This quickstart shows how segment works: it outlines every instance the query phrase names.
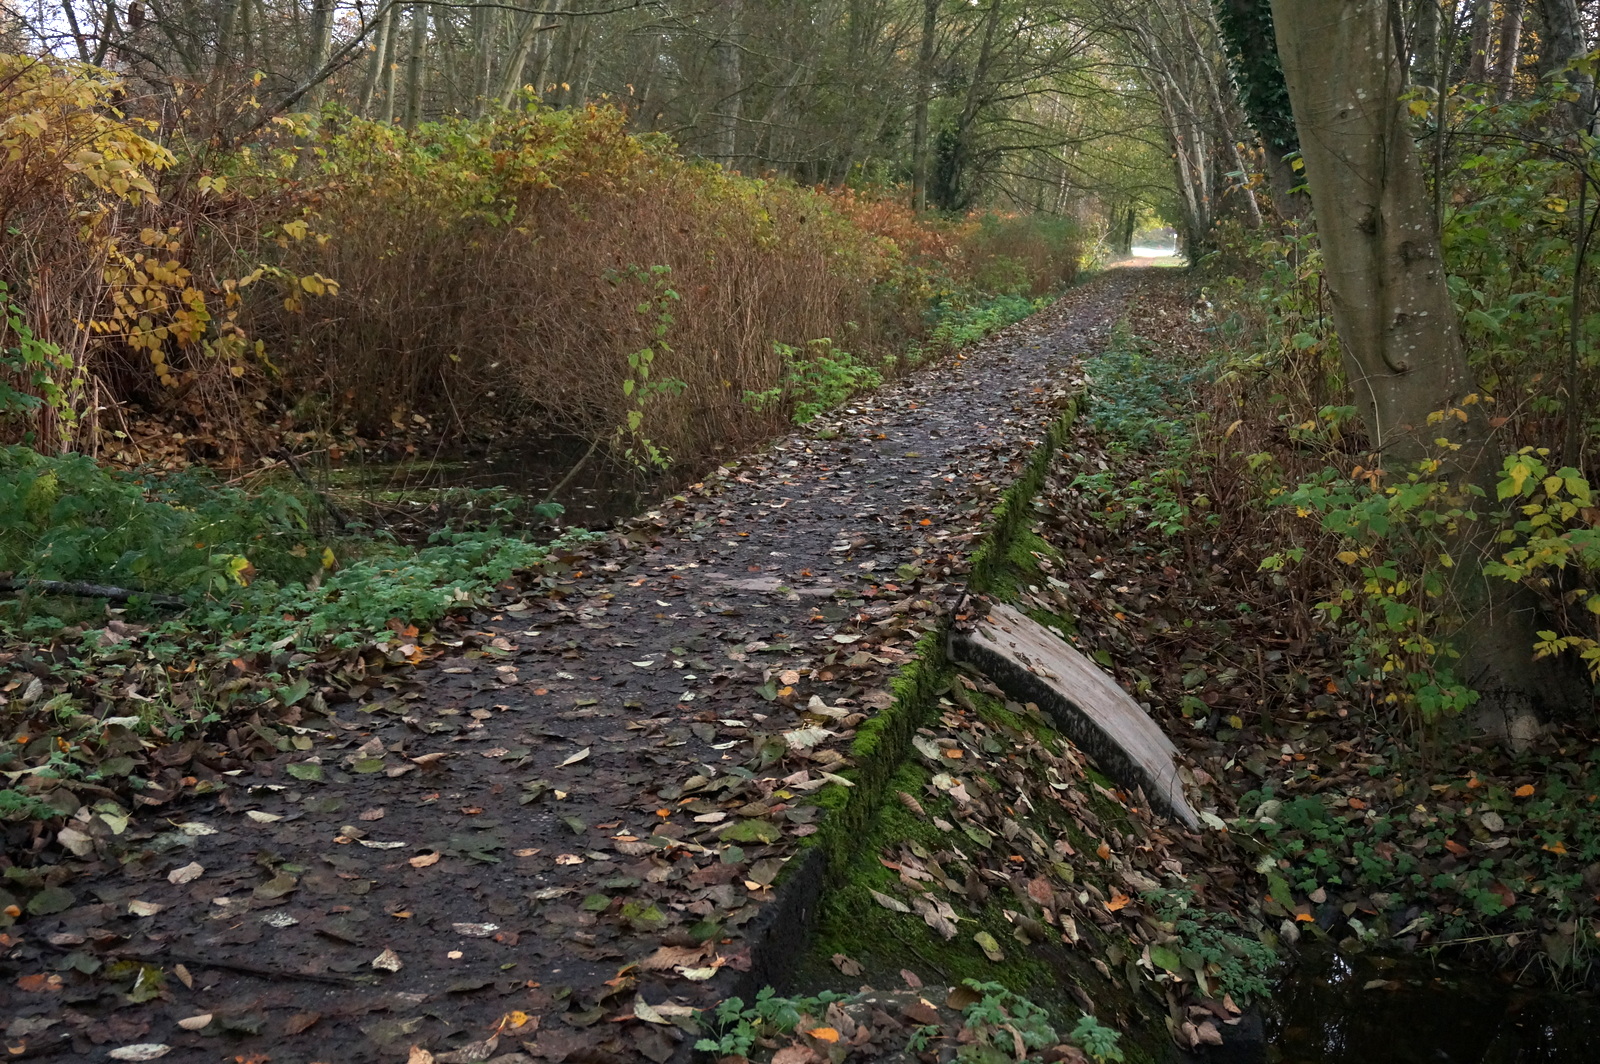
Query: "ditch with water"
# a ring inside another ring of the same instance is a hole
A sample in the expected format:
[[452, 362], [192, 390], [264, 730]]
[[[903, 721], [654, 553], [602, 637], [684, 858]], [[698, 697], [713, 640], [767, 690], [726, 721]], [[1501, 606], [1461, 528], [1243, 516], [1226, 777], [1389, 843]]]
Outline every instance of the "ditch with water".
[[1306, 949], [1268, 1008], [1265, 1059], [1273, 1064], [1592, 1064], [1600, 1059], [1600, 1002], [1590, 995], [1516, 986], [1516, 972], [1497, 972], [1415, 956], [1345, 955], [1323, 946]]

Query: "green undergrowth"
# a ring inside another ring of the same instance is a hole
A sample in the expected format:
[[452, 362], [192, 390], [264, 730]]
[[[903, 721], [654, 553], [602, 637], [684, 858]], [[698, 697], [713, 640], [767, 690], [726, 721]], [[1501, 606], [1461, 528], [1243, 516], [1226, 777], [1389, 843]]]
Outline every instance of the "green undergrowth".
[[[593, 537], [577, 532], [551, 543], [532, 542], [494, 527], [437, 531], [425, 546], [413, 547], [318, 520], [317, 500], [280, 487], [238, 488], [200, 470], [139, 474], [114, 472], [81, 455], [46, 456], [22, 447], [0, 448], [0, 569], [19, 589], [0, 601], [0, 766], [9, 784], [0, 789], [0, 820], [36, 820], [74, 812], [80, 795], [120, 794], [152, 788], [146, 754], [155, 745], [215, 736], [247, 719], [295, 714], [318, 699], [313, 673], [366, 656], [372, 669], [413, 664], [440, 653], [432, 629], [449, 614], [486, 604], [513, 575], [555, 564]], [[108, 585], [133, 594], [121, 605], [94, 592]]]
[[1150, 342], [1133, 334], [1125, 323], [1114, 332], [1109, 348], [1086, 363], [1092, 384], [1088, 399], [1088, 420], [1097, 435], [1105, 441], [1109, 468], [1076, 476], [1072, 486], [1098, 496], [1101, 522], [1114, 533], [1131, 521], [1139, 528], [1172, 536], [1194, 523], [1215, 524], [1209, 500], [1191, 490], [1206, 471], [1197, 445], [1196, 414], [1191, 407], [1195, 384], [1205, 371], [1163, 354]]
[[[82, 455], [45, 456], [25, 447], [0, 447], [0, 570], [23, 584], [47, 581], [117, 586], [134, 593], [124, 620], [150, 619], [153, 629], [172, 639], [204, 634], [237, 653], [314, 647], [324, 640], [342, 648], [354, 647], [397, 620], [403, 625], [429, 625], [549, 554], [550, 547], [503, 532], [494, 524], [469, 530], [440, 529], [419, 549], [319, 520], [318, 500], [273, 484], [248, 490], [221, 482], [205, 470], [136, 474], [111, 470]], [[75, 620], [105, 619], [102, 611], [32, 593], [0, 604], [0, 633], [47, 639], [68, 629]]]

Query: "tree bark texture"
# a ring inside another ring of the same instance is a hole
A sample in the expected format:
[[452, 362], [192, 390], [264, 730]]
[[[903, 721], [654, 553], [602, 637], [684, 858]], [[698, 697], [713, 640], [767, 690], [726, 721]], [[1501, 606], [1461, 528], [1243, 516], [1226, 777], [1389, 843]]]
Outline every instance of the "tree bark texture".
[[[1540, 0], [1545, 32], [1541, 60], [1542, 71], [1548, 76], [1586, 55], [1588, 48], [1577, 0]], [[1590, 130], [1593, 124], [1595, 78], [1591, 75], [1571, 70], [1565, 77], [1577, 96], [1569, 108], [1573, 128]]]
[[1471, 392], [1470, 379], [1448, 290], [1428, 190], [1414, 151], [1401, 94], [1403, 73], [1385, 0], [1273, 0], [1277, 38], [1307, 169], [1345, 366], [1376, 448], [1403, 461], [1421, 457], [1432, 434], [1426, 417]]
[[427, 27], [429, 15], [428, 7], [423, 4], [412, 4], [411, 9], [410, 38], [407, 60], [406, 94], [403, 124], [408, 131], [413, 130], [421, 120], [428, 39]]
[[[1468, 416], [1429, 426], [1428, 414], [1459, 405], [1473, 387], [1446, 281], [1430, 198], [1413, 147], [1401, 94], [1405, 76], [1387, 0], [1273, 0], [1276, 33], [1306, 165], [1344, 365], [1375, 448], [1398, 479], [1400, 465], [1426, 456], [1435, 437], [1460, 444], [1443, 471], [1468, 483], [1490, 487], [1498, 462], [1480, 405], [1467, 407]], [[1529, 595], [1514, 585], [1485, 579], [1474, 564], [1461, 564], [1456, 585], [1464, 626], [1453, 634], [1466, 678], [1479, 692], [1483, 711], [1510, 719], [1529, 712], [1556, 716], [1588, 699], [1564, 662], [1532, 660], [1537, 608]], [[1458, 557], [1466, 559], [1487, 548], [1482, 531], [1463, 531]]]
[[1526, 10], [1526, 0], [1507, 0], [1504, 7], [1493, 74], [1493, 82], [1496, 100], [1505, 101], [1511, 96], [1520, 56], [1522, 32]]

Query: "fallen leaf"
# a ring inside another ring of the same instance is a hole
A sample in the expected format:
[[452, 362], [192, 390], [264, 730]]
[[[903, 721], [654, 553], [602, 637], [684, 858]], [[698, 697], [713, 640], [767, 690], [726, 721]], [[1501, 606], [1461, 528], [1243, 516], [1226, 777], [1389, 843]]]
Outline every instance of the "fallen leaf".
[[1112, 892], [1112, 898], [1105, 903], [1107, 909], [1114, 912], [1122, 909], [1130, 903], [1131, 899], [1127, 896], [1121, 893], [1117, 888], [1113, 887]]
[[1535, 792], [1535, 787], [1531, 784], [1525, 784], [1518, 787], [1514, 793], [1516, 797], [1527, 797], [1532, 796]]
[[592, 748], [586, 746], [584, 749], [564, 760], [558, 767], [566, 767], [582, 761], [589, 757]]
[[398, 972], [403, 967], [403, 963], [398, 955], [391, 949], [387, 948], [370, 962], [372, 968], [385, 971]]
[[490, 1035], [489, 1037], [478, 1042], [470, 1043], [450, 1052], [435, 1055], [433, 1059], [437, 1064], [478, 1064], [492, 1057], [499, 1042], [499, 1035]]
[[980, 948], [988, 959], [992, 962], [999, 963], [1004, 959], [1004, 953], [993, 935], [986, 931], [980, 931], [973, 936], [973, 940]]
[[164, 906], [158, 903], [141, 900], [130, 900], [128, 904], [128, 912], [135, 917], [150, 917], [163, 910]]
[[794, 1044], [778, 1050], [771, 1058], [771, 1064], [817, 1064], [822, 1060], [810, 1047], [800, 1044]]
[[155, 1060], [166, 1055], [170, 1050], [170, 1046], [157, 1043], [145, 1043], [125, 1046], [110, 1051], [108, 1055], [110, 1060], [135, 1062]]
[[185, 1018], [178, 1021], [178, 1025], [185, 1030], [192, 1031], [200, 1031], [213, 1021], [213, 1013], [204, 1013]]
[[410, 1047], [407, 1064], [435, 1064], [435, 1057], [430, 1051], [419, 1046], [414, 1045]]
[[441, 858], [441, 854], [436, 852], [420, 854], [408, 859], [408, 863], [411, 867], [419, 869], [432, 866], [437, 863]]
[[170, 871], [167, 877], [170, 884], [177, 885], [183, 885], [199, 879], [205, 872], [205, 868], [196, 861]]
[[639, 994], [633, 1001], [633, 1017], [649, 1023], [664, 1025], [668, 1025], [672, 1022], [663, 1016]]
[[61, 976], [53, 973], [38, 973], [19, 977], [16, 982], [17, 987], [25, 993], [53, 993], [61, 991], [65, 983]]
[[646, 970], [663, 971], [681, 967], [689, 967], [694, 965], [705, 957], [709, 947], [693, 947], [661, 946], [639, 963], [639, 967]]
[[829, 1043], [835, 1043], [839, 1041], [839, 1032], [835, 1029], [831, 1027], [816, 1027], [804, 1032], [807, 1036]]
[[910, 913], [910, 907], [898, 899], [891, 896], [869, 888], [869, 892], [878, 904], [893, 911], [904, 913]]
[[848, 977], [859, 976], [863, 970], [860, 964], [844, 954], [836, 953], [830, 958], [833, 965], [843, 974]]

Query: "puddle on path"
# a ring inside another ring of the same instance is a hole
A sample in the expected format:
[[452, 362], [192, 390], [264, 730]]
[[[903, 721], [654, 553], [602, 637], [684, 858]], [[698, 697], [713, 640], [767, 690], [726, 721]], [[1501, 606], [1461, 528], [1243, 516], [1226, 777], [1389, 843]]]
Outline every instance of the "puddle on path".
[[1268, 1060], [1276, 1064], [1589, 1064], [1600, 1059], [1600, 1003], [1593, 996], [1513, 987], [1507, 976], [1410, 957], [1342, 956], [1328, 949], [1306, 950], [1294, 974], [1280, 989], [1267, 1022]]

